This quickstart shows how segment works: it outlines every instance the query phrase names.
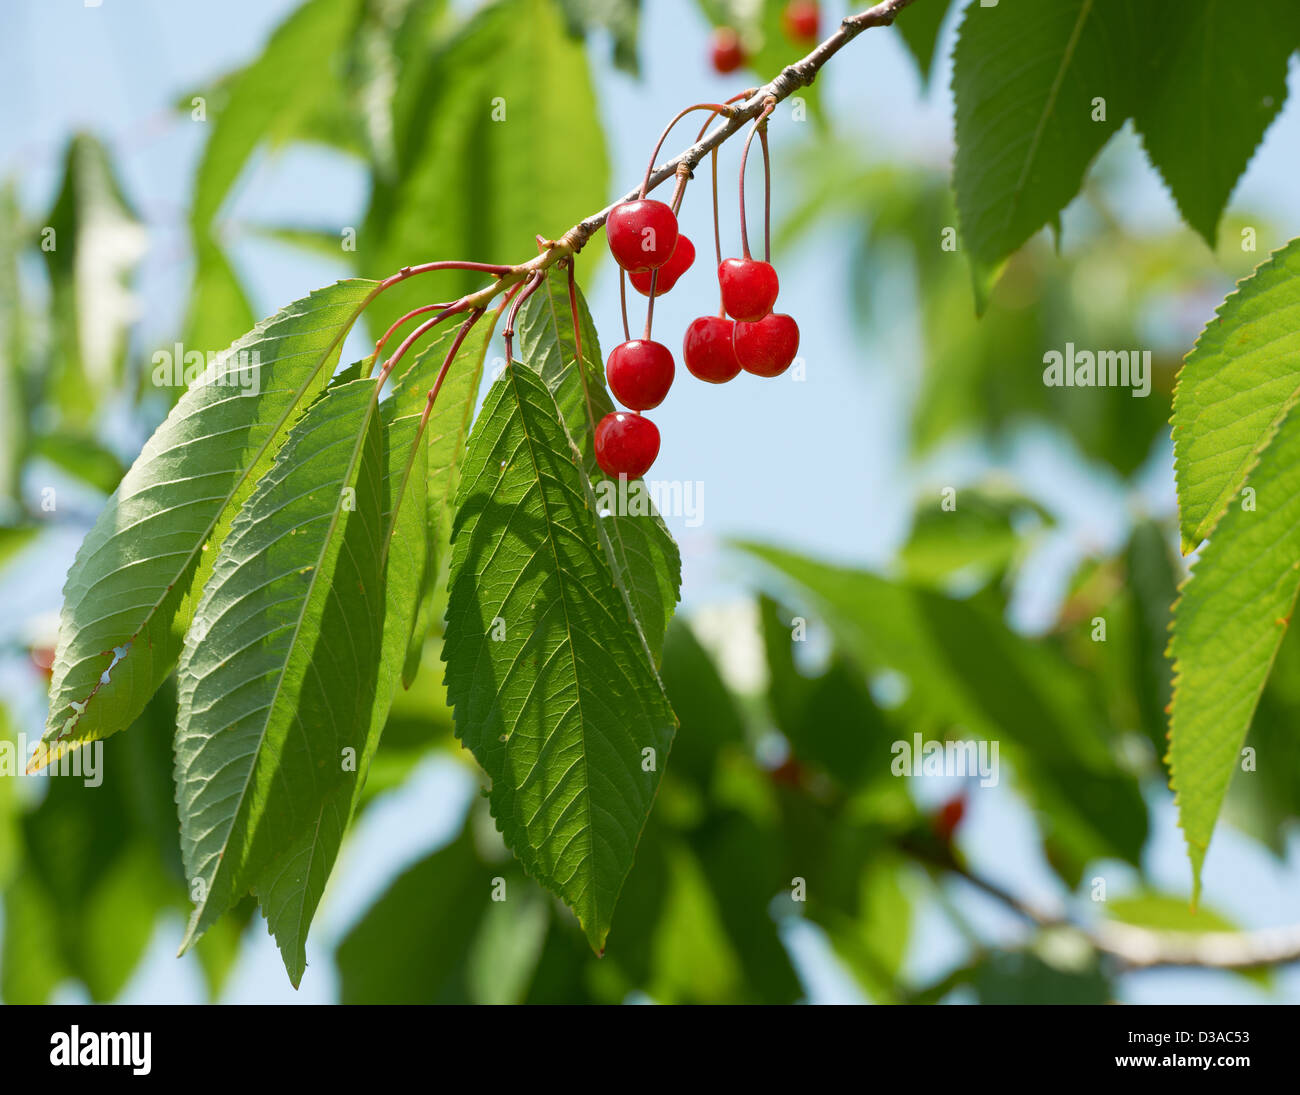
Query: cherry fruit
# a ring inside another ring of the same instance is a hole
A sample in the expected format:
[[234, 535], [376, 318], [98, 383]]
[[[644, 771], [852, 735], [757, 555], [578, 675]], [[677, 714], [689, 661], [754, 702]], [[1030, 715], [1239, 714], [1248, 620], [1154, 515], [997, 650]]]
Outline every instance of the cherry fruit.
[[674, 377], [675, 367], [671, 352], [662, 344], [648, 340], [631, 340], [616, 346], [609, 356], [606, 368], [606, 376], [611, 390], [616, 399], [630, 409], [638, 411], [651, 409], [659, 405], [666, 396]]
[[733, 335], [736, 324], [732, 319], [721, 316], [706, 316], [695, 319], [687, 328], [683, 343], [683, 360], [689, 372], [697, 378], [712, 383], [724, 383], [734, 378], [742, 370], [733, 345]]
[[964, 795], [958, 794], [944, 802], [937, 813], [932, 817], [932, 824], [936, 836], [945, 843], [949, 843], [964, 818], [966, 805]]
[[735, 319], [744, 322], [756, 322], [770, 313], [779, 293], [779, 281], [775, 270], [769, 263], [752, 259], [724, 259], [718, 269], [724, 310]]
[[817, 41], [820, 24], [820, 9], [816, 0], [791, 0], [783, 11], [782, 20], [785, 32], [796, 43], [811, 43]]
[[736, 358], [746, 371], [762, 377], [774, 377], [784, 372], [792, 362], [797, 353], [799, 342], [799, 332], [797, 324], [790, 315], [773, 313], [755, 322], [739, 322], [735, 324], [733, 343]]
[[660, 433], [651, 421], [636, 413], [610, 412], [598, 423], [594, 435], [594, 445], [597, 462], [606, 474], [614, 477], [625, 475], [630, 479], [640, 478], [649, 470], [657, 456], [660, 445]]
[[606, 231], [610, 249], [620, 266], [630, 272], [655, 269], [664, 266], [672, 256], [678, 240], [678, 226], [676, 217], [668, 205], [656, 200], [644, 198], [619, 204], [611, 210], [606, 223]]
[[[679, 234], [675, 248], [668, 262], [658, 269], [654, 294], [656, 298], [670, 291], [679, 279], [692, 265], [696, 254], [693, 243], [683, 234]], [[632, 286], [644, 296], [650, 296], [652, 270], [633, 271], [629, 276]]]
[[746, 59], [739, 35], [734, 28], [723, 26], [715, 29], [711, 43], [711, 60], [715, 71], [720, 74], [728, 74], [741, 67]]

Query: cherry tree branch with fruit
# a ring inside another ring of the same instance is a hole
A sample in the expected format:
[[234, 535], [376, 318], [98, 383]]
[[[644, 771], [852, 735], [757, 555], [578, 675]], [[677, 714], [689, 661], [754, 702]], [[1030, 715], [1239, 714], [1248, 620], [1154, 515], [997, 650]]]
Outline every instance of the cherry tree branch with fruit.
[[[1275, 500], [1297, 496], [1290, 421], [1271, 395], [1300, 385], [1285, 354], [1300, 296], [1300, 250], [1285, 248], [1225, 304], [1180, 373], [1174, 433], [1183, 550], [1210, 541], [1188, 583], [1152, 519], [1115, 576], [1080, 584], [1050, 633], [1028, 637], [1009, 622], [1012, 582], [1021, 579], [1022, 506], [991, 500], [965, 540], [918, 500], [896, 574], [831, 566], [767, 544], [732, 543], [792, 605], [756, 595], [767, 682], [740, 703], [678, 611], [683, 561], [646, 478], [661, 450], [653, 413], [678, 379], [677, 335], [665, 339], [662, 304], [710, 247], [680, 230], [685, 199], [707, 185], [714, 219], [707, 302], [680, 334], [680, 364], [705, 384], [799, 379], [800, 324], [782, 310], [773, 252], [771, 148], [787, 103], [865, 30], [890, 26], [914, 0], [885, 0], [844, 19], [823, 40], [816, 2], [740, 6], [703, 0], [715, 72], [774, 72], [788, 51], [808, 50], [764, 84], [679, 109], [656, 138], [635, 188], [575, 222], [611, 193], [604, 150], [575, 164], [576, 135], [601, 126], [584, 33], [602, 24], [552, 0], [497, 0], [433, 26], [366, 24], [381, 5], [313, 0], [274, 35], [261, 62], [240, 77], [195, 188], [196, 302], [241, 297], [221, 250], [216, 213], [253, 150], [284, 137], [263, 108], [269, 87], [309, 85], [290, 111], [295, 140], [312, 140], [352, 103], [316, 71], [371, 79], [362, 53], [390, 48], [389, 69], [416, 73], [373, 128], [337, 138], [374, 168], [356, 271], [255, 323], [250, 307], [195, 339], [206, 366], [168, 385], [168, 412], [109, 496], [66, 577], [45, 732], [30, 767], [58, 765], [168, 708], [166, 800], [179, 819], [181, 868], [192, 911], [182, 950], [255, 894], [295, 985], [305, 972], [307, 931], [405, 689], [430, 684], [418, 720], [439, 718], [479, 764], [501, 865], [559, 898], [546, 907], [596, 955], [648, 946], [614, 911], [661, 898], [675, 843], [650, 823], [670, 756], [683, 775], [666, 812], [720, 875], [731, 860], [757, 861], [790, 836], [791, 859], [745, 894], [739, 919], [763, 920], [791, 874], [815, 894], [808, 913], [860, 960], [874, 896], [902, 893], [891, 872], [932, 868], [966, 879], [1045, 932], [1072, 930], [1113, 967], [1252, 968], [1297, 960], [1295, 932], [1206, 932], [1195, 942], [1136, 924], [1066, 923], [968, 868], [954, 842], [966, 799], [955, 795], [931, 815], [894, 776], [873, 784], [894, 734], [1003, 745], [1040, 827], [1044, 854], [1068, 893], [1100, 862], [1141, 866], [1150, 821], [1140, 777], [1171, 777], [1196, 878], [1295, 599], [1293, 519]], [[1188, 221], [1210, 245], [1246, 153], [1233, 152], [1212, 179], [1180, 157], [1232, 113], [1253, 121], [1223, 145], [1257, 145], [1292, 52], [1287, 36], [1230, 91], [1197, 85], [1197, 45], [1133, 4], [1131, 35], [1114, 36], [1091, 5], [1003, 4], [966, 6], [953, 62], [954, 171], [924, 181], [862, 156], [843, 134], [809, 137], [810, 208], [847, 195], [858, 223], [853, 278], [880, 277], [895, 238], [911, 250], [927, 369], [913, 430], [933, 445], [976, 423], [996, 439], [1010, 423], [1058, 412], [1079, 452], [1139, 439], [1149, 405], [1002, 360], [1041, 353], [1049, 330], [1074, 358], [1076, 286], [1030, 243], [1073, 199], [1110, 133], [1131, 122]], [[603, 228], [619, 276], [618, 315], [596, 324], [581, 290], [578, 260]], [[927, 80], [947, 8], [930, 0], [898, 27]], [[1132, 696], [1111, 694], [1131, 668], [1073, 625], [1107, 615], [1143, 675]], [[804, 617], [805, 610], [830, 632], [833, 665], [807, 675], [791, 650]], [[96, 161], [85, 149], [70, 159], [61, 217]], [[719, 152], [741, 137], [735, 188], [719, 184]], [[1178, 595], [1171, 682], [1164, 659], [1167, 607]], [[724, 242], [718, 209], [734, 195], [739, 239]], [[364, 319], [375, 342], [351, 364], [343, 354]], [[538, 253], [515, 263], [416, 257], [509, 257], [532, 237]], [[1137, 573], [1155, 585], [1124, 601], [1112, 593]], [[993, 293], [1005, 269], [1015, 274], [1016, 308]], [[892, 674], [906, 698], [877, 702], [876, 683]], [[1104, 86], [1114, 74], [1136, 71], [1148, 87]], [[789, 753], [779, 763], [754, 744], [771, 736]], [[1235, 507], [1249, 480], [1263, 508]], [[1129, 331], [1107, 314], [1098, 302], [1098, 330]], [[81, 290], [75, 278], [56, 294], [60, 308]], [[79, 269], [55, 249], [54, 276]], [[1225, 684], [1217, 666], [1251, 665]], [[467, 836], [464, 862], [487, 863]], [[958, 328], [993, 307], [994, 323]], [[603, 352], [598, 327], [622, 332]]]
[[[705, 155], [713, 154], [715, 247], [721, 293], [719, 315], [699, 318], [687, 330], [683, 346], [684, 362], [693, 375], [710, 383], [725, 383], [743, 370], [765, 377], [779, 376], [793, 361], [798, 349], [798, 326], [789, 315], [771, 313], [778, 293], [778, 278], [770, 262], [770, 177], [766, 127], [776, 105], [809, 83], [837, 52], [868, 28], [887, 26], [914, 0], [885, 0], [842, 21], [836, 31], [762, 87], [739, 94], [725, 104], [698, 104], [677, 113], [657, 142], [641, 187], [573, 226], [555, 241], [538, 238], [539, 256], [511, 267], [470, 262], [440, 261], [406, 267], [381, 283], [380, 290], [421, 273], [454, 268], [492, 274], [492, 283], [453, 302], [422, 305], [397, 320], [376, 344], [375, 359], [401, 326], [425, 312], [436, 311], [399, 344], [378, 373], [382, 384], [415, 343], [451, 316], [468, 316], [439, 373], [440, 384], [462, 341], [495, 297], [503, 293], [511, 311], [503, 333], [509, 362], [516, 315], [554, 265], [572, 266], [572, 259], [602, 226], [620, 270], [625, 341], [610, 354], [606, 374], [612, 392], [634, 415], [612, 413], [595, 426], [596, 458], [607, 475], [641, 478], [651, 466], [660, 448], [658, 430], [639, 413], [656, 407], [666, 395], [675, 373], [671, 351], [651, 339], [654, 297], [670, 290], [695, 259], [692, 241], [679, 235], [676, 218], [689, 179]], [[718, 227], [716, 150], [750, 122], [740, 169], [739, 201], [743, 257], [723, 259]], [[745, 204], [745, 169], [754, 135], [761, 137], [764, 165], [764, 260], [755, 260], [750, 251]], [[693, 145], [660, 166], [654, 162], [673, 127], [690, 112], [708, 110], [709, 118]], [[643, 339], [630, 339], [623, 278], [629, 276], [637, 290], [649, 298]], [[648, 198], [652, 189], [675, 177], [676, 186], [670, 205]], [[708, 124], [721, 115], [726, 121], [709, 132]], [[439, 390], [430, 390], [426, 419]], [[575, 307], [571, 316], [576, 336], [579, 315]]]

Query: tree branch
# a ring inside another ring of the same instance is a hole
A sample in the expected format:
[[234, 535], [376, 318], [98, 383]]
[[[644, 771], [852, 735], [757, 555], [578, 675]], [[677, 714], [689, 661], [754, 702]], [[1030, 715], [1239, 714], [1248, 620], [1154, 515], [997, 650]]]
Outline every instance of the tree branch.
[[[729, 117], [680, 154], [656, 167], [649, 175], [647, 193], [682, 171], [692, 172], [707, 154], [724, 143], [762, 113], [768, 103], [779, 103], [801, 88], [810, 85], [827, 61], [867, 28], [891, 25], [900, 11], [915, 0], [882, 0], [871, 8], [843, 20], [837, 30], [801, 59], [789, 65], [770, 82], [756, 89], [740, 104], [731, 109]], [[638, 186], [608, 206], [574, 225], [557, 239], [544, 241], [540, 255], [498, 276], [494, 282], [456, 302], [459, 311], [486, 307], [497, 294], [539, 273], [543, 273], [560, 261], [579, 252], [596, 232], [603, 227], [610, 212], [616, 205], [638, 198], [642, 189]]]
[[1082, 925], [1062, 914], [1043, 911], [954, 860], [942, 863], [930, 858], [930, 864], [944, 868], [1005, 905], [1022, 918], [1039, 929], [1069, 929], [1080, 933], [1096, 951], [1115, 960], [1122, 973], [1161, 968], [1189, 968], [1246, 971], [1300, 962], [1300, 925], [1240, 932], [1193, 932], [1161, 931], [1107, 920], [1093, 927]]

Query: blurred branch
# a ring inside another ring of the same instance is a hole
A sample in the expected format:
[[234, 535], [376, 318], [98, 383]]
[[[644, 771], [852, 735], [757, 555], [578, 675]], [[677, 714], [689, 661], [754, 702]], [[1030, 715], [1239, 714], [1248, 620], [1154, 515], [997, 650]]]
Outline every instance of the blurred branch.
[[1215, 931], [1200, 933], [1156, 930], [1108, 920], [1094, 926], [1086, 926], [1060, 913], [1043, 910], [975, 872], [947, 852], [943, 855], [908, 842], [903, 850], [927, 864], [950, 872], [999, 902], [1038, 929], [1067, 929], [1080, 933], [1097, 952], [1114, 960], [1122, 973], [1162, 968], [1190, 968], [1241, 971], [1270, 968], [1300, 962], [1300, 925], [1238, 932]]
[[[837, 30], [801, 59], [787, 66], [770, 82], [750, 92], [744, 102], [729, 108], [726, 119], [689, 148], [651, 170], [645, 189], [647, 193], [678, 174], [688, 177], [705, 156], [760, 116], [801, 88], [811, 84], [827, 61], [867, 28], [891, 25], [900, 11], [915, 0], [883, 0], [870, 8], [843, 20]], [[577, 223], [556, 240], [538, 240], [542, 253], [498, 276], [492, 284], [455, 302], [455, 312], [486, 307], [497, 294], [525, 281], [576, 254], [605, 223], [614, 206], [642, 197], [642, 187], [638, 186], [600, 211]], [[404, 267], [403, 276], [411, 271]]]
[[[868, 28], [891, 25], [900, 11], [915, 0], [883, 0], [869, 9], [844, 19], [838, 29], [803, 58], [787, 66], [769, 83], [753, 91], [743, 103], [732, 109], [729, 118], [685, 151], [655, 168], [650, 175], [648, 190], [653, 189], [684, 169], [692, 171], [708, 153], [719, 146], [762, 113], [769, 102], [773, 105], [784, 100], [801, 88], [811, 85], [823, 66], [841, 49]], [[574, 225], [558, 242], [576, 252], [602, 226], [613, 206], [641, 197], [639, 186], [599, 212]]]

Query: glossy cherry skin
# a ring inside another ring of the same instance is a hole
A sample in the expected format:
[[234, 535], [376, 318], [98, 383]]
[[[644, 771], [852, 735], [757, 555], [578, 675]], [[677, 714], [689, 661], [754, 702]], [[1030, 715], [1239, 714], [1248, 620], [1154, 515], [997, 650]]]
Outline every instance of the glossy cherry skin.
[[678, 238], [678, 226], [676, 218], [668, 204], [652, 199], [640, 199], [619, 204], [608, 214], [606, 232], [611, 251], [619, 265], [629, 272], [654, 269], [665, 265], [673, 254]]
[[705, 316], [695, 320], [687, 327], [683, 342], [683, 360], [689, 372], [696, 377], [707, 382], [721, 384], [733, 379], [742, 370], [733, 346], [734, 321], [728, 317], [718, 316]]
[[796, 323], [790, 315], [773, 313], [754, 323], [738, 322], [735, 326], [733, 344], [738, 361], [747, 372], [764, 377], [774, 377], [784, 372], [796, 357], [799, 344], [799, 331]]
[[794, 41], [800, 43], [811, 43], [818, 38], [820, 23], [820, 9], [816, 0], [791, 0], [783, 11], [782, 20], [785, 32]]
[[674, 377], [675, 367], [671, 352], [662, 344], [647, 340], [631, 340], [616, 346], [609, 356], [606, 368], [606, 375], [610, 389], [616, 399], [630, 409], [639, 411], [651, 409], [659, 405], [666, 396]]
[[613, 477], [625, 475], [630, 479], [640, 478], [649, 470], [657, 456], [660, 445], [660, 433], [651, 421], [636, 413], [610, 412], [598, 423], [594, 435], [594, 445], [597, 462], [605, 473]]
[[768, 263], [752, 259], [729, 258], [722, 261], [718, 269], [724, 310], [735, 319], [744, 322], [756, 322], [771, 312], [779, 291], [779, 282], [775, 269]]
[[727, 74], [733, 72], [744, 64], [746, 59], [739, 35], [733, 28], [724, 26], [715, 29], [711, 42], [711, 59], [713, 67], [718, 74]]
[[[679, 279], [693, 264], [696, 254], [694, 246], [687, 236], [679, 234], [674, 251], [668, 262], [658, 269], [654, 294], [656, 298], [670, 291]], [[650, 294], [651, 279], [655, 272], [647, 270], [633, 272], [628, 276], [634, 288], [647, 298]]]

